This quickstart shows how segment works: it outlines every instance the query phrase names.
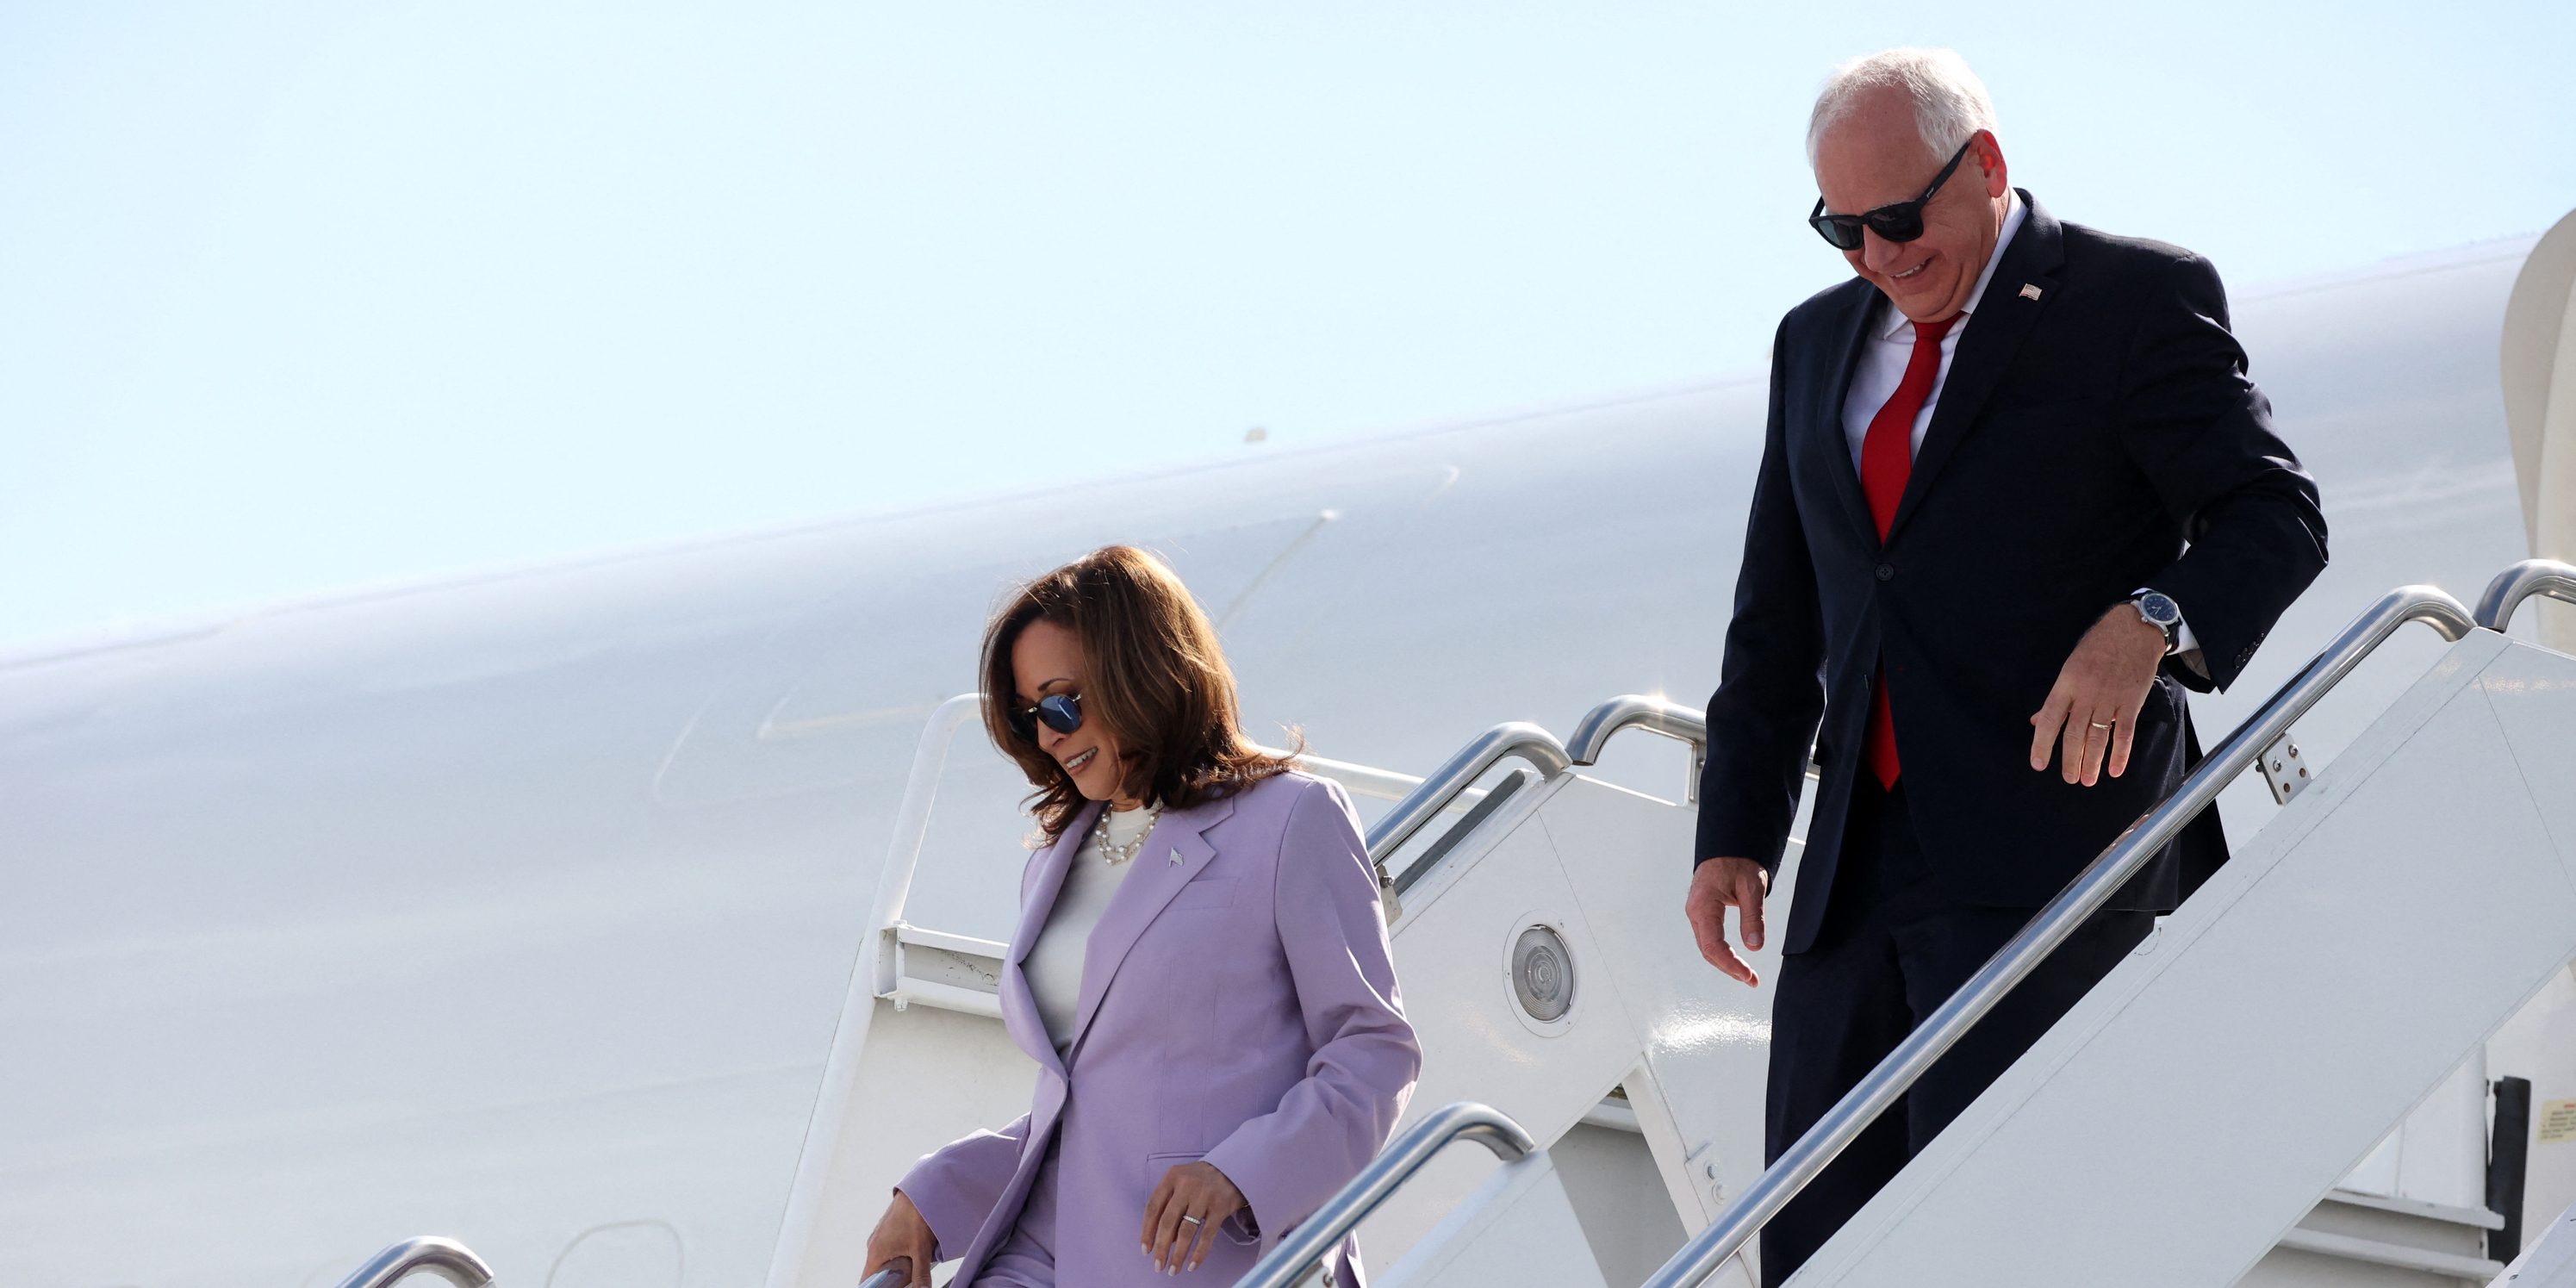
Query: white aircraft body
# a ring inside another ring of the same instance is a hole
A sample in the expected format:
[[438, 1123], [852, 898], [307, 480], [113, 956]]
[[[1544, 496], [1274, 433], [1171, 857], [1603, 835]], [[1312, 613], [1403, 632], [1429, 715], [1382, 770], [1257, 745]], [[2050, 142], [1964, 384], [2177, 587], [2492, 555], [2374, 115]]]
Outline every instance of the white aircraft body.
[[[1255, 737], [1284, 744], [1293, 725], [1317, 756], [1420, 776], [1495, 722], [1530, 719], [1556, 731], [1611, 694], [1657, 693], [1695, 707], [1715, 683], [1766, 397], [1761, 375], [1297, 449], [1252, 445], [1222, 459], [848, 520], [395, 587], [14, 652], [0, 672], [0, 1283], [107, 1288], [330, 1286], [384, 1243], [424, 1231], [460, 1236], [517, 1284], [733, 1287], [765, 1282], [917, 745], [941, 702], [972, 690], [983, 616], [1009, 582], [1111, 541], [1164, 551], [1220, 623]], [[2285, 434], [2322, 486], [2333, 560], [2229, 695], [2193, 699], [2205, 742], [2224, 734], [2381, 591], [2421, 581], [2468, 599], [2562, 519], [2532, 514], [2497, 367], [2509, 296], [2537, 243], [2520, 239], [2239, 295], [2234, 322]], [[962, 936], [1007, 939], [1024, 851], [1019, 785], [968, 724], [946, 769], [906, 917]], [[2396, 638], [2298, 726], [2309, 761], [2327, 765], [2442, 653], [2424, 632]], [[2486, 1074], [2532, 1077], [2535, 1103], [2576, 1098], [2576, 986], [2562, 975], [2488, 1053]], [[1685, 771], [1671, 744], [1637, 738], [1586, 773], [1673, 798]], [[2530, 1224], [2576, 1200], [2576, 1143], [2532, 1150]], [[2251, 775], [2221, 803], [2240, 847], [2278, 808]], [[2421, 1169], [2381, 1149], [2347, 1185], [2406, 1199]], [[890, 1120], [937, 1123], [948, 1089], [933, 1078], [915, 1100], [864, 1107]], [[2386, 951], [2437, 959], [2453, 946], [2411, 938], [2407, 908], [2386, 908]], [[864, 1228], [872, 1202], [824, 1218]], [[956, 1067], [959, 1082], [1025, 1073]]]

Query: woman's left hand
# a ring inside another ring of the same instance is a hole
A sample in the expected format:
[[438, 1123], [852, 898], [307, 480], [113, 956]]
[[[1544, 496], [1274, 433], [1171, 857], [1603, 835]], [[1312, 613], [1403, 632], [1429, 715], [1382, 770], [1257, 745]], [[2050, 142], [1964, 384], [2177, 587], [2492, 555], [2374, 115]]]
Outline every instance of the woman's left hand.
[[1221, 1170], [1203, 1161], [1181, 1164], [1168, 1170], [1150, 1197], [1144, 1215], [1142, 1239], [1145, 1254], [1157, 1269], [1169, 1275], [1183, 1268], [1196, 1270], [1214, 1246], [1216, 1227], [1245, 1205], [1244, 1196]]

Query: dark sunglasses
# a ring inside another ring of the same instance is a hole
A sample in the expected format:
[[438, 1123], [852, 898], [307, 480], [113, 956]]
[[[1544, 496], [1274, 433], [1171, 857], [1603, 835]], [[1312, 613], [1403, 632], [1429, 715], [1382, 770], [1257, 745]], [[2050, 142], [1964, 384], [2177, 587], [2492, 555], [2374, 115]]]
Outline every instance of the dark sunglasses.
[[1917, 239], [1924, 233], [1923, 209], [1957, 168], [1975, 139], [1974, 134], [1954, 154], [1917, 199], [1880, 206], [1860, 214], [1824, 214], [1824, 199], [1820, 196], [1808, 221], [1827, 242], [1840, 250], [1854, 250], [1862, 247], [1864, 226], [1889, 242], [1904, 243]]
[[1080, 694], [1059, 694], [1046, 697], [1031, 706], [1011, 709], [1005, 715], [1012, 730], [1022, 739], [1033, 744], [1038, 740], [1037, 725], [1041, 720], [1049, 728], [1061, 734], [1071, 734], [1080, 728], [1083, 720]]

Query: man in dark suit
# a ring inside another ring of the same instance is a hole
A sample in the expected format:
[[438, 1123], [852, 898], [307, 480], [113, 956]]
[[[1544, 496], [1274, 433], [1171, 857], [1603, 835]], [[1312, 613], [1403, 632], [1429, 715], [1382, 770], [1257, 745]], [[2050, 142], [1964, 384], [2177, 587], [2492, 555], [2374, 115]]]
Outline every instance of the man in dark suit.
[[[1746, 984], [1758, 983], [1725, 937], [1730, 906], [1748, 948], [1763, 944], [1762, 901], [1784, 852], [1811, 748], [1822, 774], [1775, 985], [1766, 1116], [1774, 1160], [2128, 825], [2176, 788], [2198, 754], [2182, 690], [2224, 688], [2326, 559], [2316, 488], [2271, 426], [2267, 398], [2249, 381], [2216, 271], [2186, 250], [2062, 223], [2009, 183], [1986, 92], [1955, 53], [1901, 49], [1846, 65], [1818, 98], [1808, 144], [1822, 197], [1811, 220], [1858, 274], [1790, 311], [1773, 347], [1768, 427], [1709, 729], [1689, 914], [1704, 957]], [[2133, 947], [2226, 852], [2212, 811], [2100, 912], [1776, 1218], [1763, 1233], [1763, 1282], [1777, 1285]]]

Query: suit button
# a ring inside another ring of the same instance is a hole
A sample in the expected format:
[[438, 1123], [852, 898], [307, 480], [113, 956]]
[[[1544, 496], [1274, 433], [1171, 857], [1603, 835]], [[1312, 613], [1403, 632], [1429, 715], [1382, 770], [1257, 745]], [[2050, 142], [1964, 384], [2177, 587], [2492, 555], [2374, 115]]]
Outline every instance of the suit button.
[[1887, 563], [1879, 563], [1875, 569], [1875, 577], [1882, 582], [1891, 581], [1897, 572], [1892, 565]]

